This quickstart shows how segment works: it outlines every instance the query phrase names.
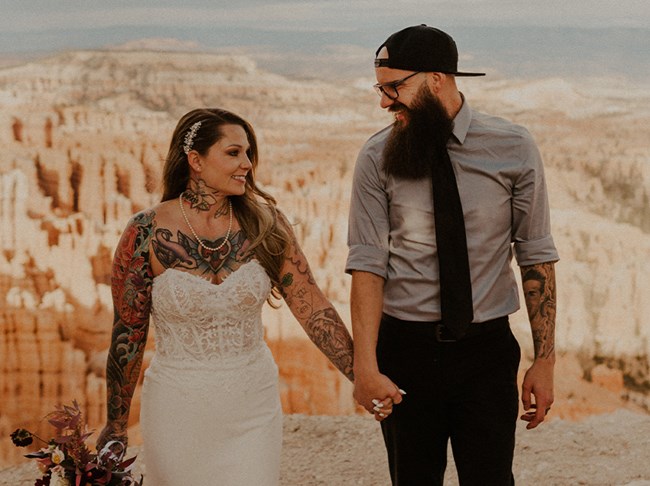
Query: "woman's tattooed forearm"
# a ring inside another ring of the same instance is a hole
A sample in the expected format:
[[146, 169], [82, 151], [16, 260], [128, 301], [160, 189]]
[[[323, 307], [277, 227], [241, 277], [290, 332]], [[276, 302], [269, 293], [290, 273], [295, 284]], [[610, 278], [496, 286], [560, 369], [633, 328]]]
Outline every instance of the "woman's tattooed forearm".
[[554, 262], [549, 262], [535, 265], [527, 266], [521, 268], [523, 290], [533, 337], [534, 349], [536, 358], [548, 358], [554, 356], [555, 346], [555, 331], [556, 297]]
[[306, 331], [309, 337], [316, 345], [329, 359], [350, 381], [354, 381], [353, 368], [353, 343], [350, 335], [335, 309], [330, 307], [314, 312], [309, 318], [305, 326]]
[[107, 361], [107, 413], [109, 421], [126, 427], [132, 397], [138, 379], [148, 332], [149, 316], [151, 304], [151, 291], [153, 279], [149, 257], [149, 247], [154, 228], [154, 211], [136, 215], [124, 233], [115, 252], [112, 270], [112, 290], [115, 315], [111, 341]]
[[[286, 258], [291, 267], [295, 269], [296, 275], [291, 272], [287, 272], [281, 276], [281, 283], [280, 292], [283, 297], [289, 306], [291, 306], [294, 298], [303, 301], [307, 295], [306, 290], [303, 286], [297, 287], [294, 283], [298, 280], [304, 280], [307, 286], [316, 286], [315, 280], [310, 270], [306, 259], [303, 253], [295, 250], [297, 243], [294, 238], [291, 250], [287, 253]], [[304, 301], [303, 305], [310, 305], [311, 302]]]
[[288, 265], [295, 273], [287, 272], [282, 275], [280, 291], [285, 301], [301, 324], [312, 341], [347, 378], [353, 381], [353, 350], [352, 339], [346, 327], [335, 310], [322, 294], [310, 270], [306, 259], [295, 243], [287, 256]]
[[112, 343], [108, 354], [106, 374], [107, 388], [107, 417], [115, 425], [126, 428], [132, 399], [139, 377], [147, 336], [147, 328], [138, 330], [117, 321], [114, 325]]

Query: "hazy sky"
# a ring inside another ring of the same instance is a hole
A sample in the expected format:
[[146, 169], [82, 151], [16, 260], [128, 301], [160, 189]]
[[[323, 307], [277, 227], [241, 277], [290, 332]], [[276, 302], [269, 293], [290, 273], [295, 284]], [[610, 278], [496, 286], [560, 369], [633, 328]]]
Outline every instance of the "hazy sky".
[[[580, 75], [583, 71], [616, 73], [623, 72], [641, 79], [650, 77], [650, 0], [283, 0], [0, 0], [0, 55], [7, 59], [38, 56], [71, 49], [93, 49], [151, 39], [156, 48], [199, 50], [239, 49], [251, 56], [263, 67], [278, 72], [307, 75], [311, 72], [325, 73], [329, 66], [336, 75], [368, 65], [375, 47], [390, 34], [406, 26], [423, 23], [441, 28], [453, 35], [457, 42], [466, 68], [490, 68], [515, 75], [537, 76], [558, 71]], [[176, 45], [159, 38], [177, 39]]]
[[347, 31], [373, 24], [386, 25], [408, 25], [421, 22], [451, 25], [530, 25], [594, 27], [613, 26], [650, 27], [650, 2], [646, 0], [370, 0], [330, 0], [312, 1], [290, 0], [281, 1], [245, 0], [186, 0], [180, 1], [156, 0], [0, 0], [0, 32], [30, 32], [57, 29], [101, 28], [144, 25], [164, 28], [181, 26], [259, 28], [284, 30]]

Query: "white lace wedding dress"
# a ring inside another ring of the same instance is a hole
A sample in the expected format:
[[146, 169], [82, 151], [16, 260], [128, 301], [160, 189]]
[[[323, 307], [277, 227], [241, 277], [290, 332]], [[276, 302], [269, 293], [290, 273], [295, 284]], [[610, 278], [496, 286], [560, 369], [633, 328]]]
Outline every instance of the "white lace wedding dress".
[[168, 269], [154, 279], [152, 295], [156, 353], [145, 373], [141, 409], [141, 423], [146, 483], [152, 486], [274, 486], [278, 485], [282, 429], [282, 413], [279, 399], [277, 367], [263, 339], [261, 309], [270, 292], [271, 283], [262, 266], [255, 260], [243, 265], [218, 285], [183, 271]]

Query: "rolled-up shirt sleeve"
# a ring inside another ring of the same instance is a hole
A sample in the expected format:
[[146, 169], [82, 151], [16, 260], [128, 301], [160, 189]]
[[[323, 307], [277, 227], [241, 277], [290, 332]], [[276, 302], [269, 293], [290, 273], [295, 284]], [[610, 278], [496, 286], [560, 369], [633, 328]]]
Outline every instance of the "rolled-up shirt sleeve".
[[524, 266], [556, 261], [560, 258], [551, 235], [550, 212], [546, 184], [541, 156], [530, 134], [526, 130], [520, 147], [521, 149], [522, 170], [513, 187], [512, 202], [512, 240], [514, 244], [515, 257], [519, 266]]
[[389, 253], [389, 224], [388, 203], [383, 172], [380, 167], [380, 153], [373, 149], [372, 138], [360, 152], [356, 162], [353, 179], [351, 198], [347, 241], [349, 250], [345, 271], [349, 273], [356, 270], [369, 272], [386, 278]]

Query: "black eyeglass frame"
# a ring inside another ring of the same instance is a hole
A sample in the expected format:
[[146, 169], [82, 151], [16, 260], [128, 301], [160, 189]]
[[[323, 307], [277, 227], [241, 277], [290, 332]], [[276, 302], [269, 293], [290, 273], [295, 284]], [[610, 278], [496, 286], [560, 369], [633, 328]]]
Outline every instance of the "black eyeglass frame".
[[[401, 79], [392, 82], [380, 84], [380, 83], [373, 85], [373, 87], [379, 96], [386, 95], [389, 99], [394, 101], [398, 99], [399, 95], [398, 87], [400, 86], [412, 77], [418, 74], [422, 73], [422, 71], [418, 71], [411, 74]], [[397, 96], [392, 96], [383, 88], [387, 87], [392, 88], [395, 92]]]

